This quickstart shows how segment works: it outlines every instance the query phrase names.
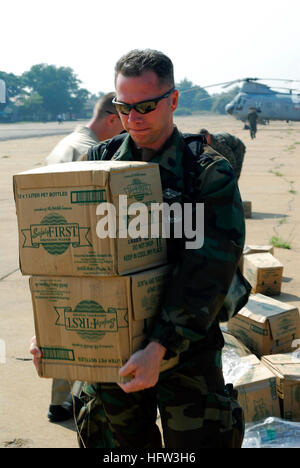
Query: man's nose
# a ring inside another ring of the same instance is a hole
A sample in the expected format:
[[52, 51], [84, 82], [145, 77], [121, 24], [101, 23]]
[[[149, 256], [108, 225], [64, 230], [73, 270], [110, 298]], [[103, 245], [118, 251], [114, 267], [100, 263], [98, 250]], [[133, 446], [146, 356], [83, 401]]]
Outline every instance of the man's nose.
[[135, 109], [131, 109], [128, 116], [128, 120], [132, 122], [142, 121], [143, 117], [142, 119], [142, 114], [138, 113]]

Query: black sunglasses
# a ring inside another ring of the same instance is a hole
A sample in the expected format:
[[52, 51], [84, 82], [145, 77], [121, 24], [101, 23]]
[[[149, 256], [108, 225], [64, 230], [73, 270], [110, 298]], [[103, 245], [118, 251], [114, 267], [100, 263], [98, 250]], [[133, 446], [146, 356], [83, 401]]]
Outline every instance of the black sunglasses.
[[165, 98], [167, 98], [175, 89], [175, 87], [174, 87], [168, 91], [164, 94], [156, 98], [144, 101], [141, 101], [137, 103], [133, 104], [128, 104], [123, 102], [119, 102], [115, 97], [112, 101], [112, 102], [115, 106], [117, 111], [122, 114], [127, 115], [129, 115], [130, 111], [133, 109], [137, 112], [141, 114], [146, 114], [155, 110], [157, 106], [158, 102]]

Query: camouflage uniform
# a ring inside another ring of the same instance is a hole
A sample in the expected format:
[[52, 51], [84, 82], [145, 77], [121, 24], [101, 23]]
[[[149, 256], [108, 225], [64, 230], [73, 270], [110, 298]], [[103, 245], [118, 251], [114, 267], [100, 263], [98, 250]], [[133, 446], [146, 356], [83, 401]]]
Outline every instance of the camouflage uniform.
[[250, 129], [250, 135], [252, 139], [256, 137], [257, 127], [258, 114], [254, 111], [250, 111], [248, 114], [247, 119], [249, 123]]
[[242, 141], [238, 138], [230, 134], [226, 133], [215, 133], [211, 135], [211, 146], [219, 153], [227, 159], [230, 163], [236, 175], [237, 181], [239, 178], [241, 173], [245, 152], [246, 148]]
[[[182, 168], [184, 145], [181, 135], [175, 127], [173, 135], [151, 161], [159, 162], [163, 193], [173, 193], [177, 202], [204, 202], [204, 218], [205, 236], [204, 245], [198, 250], [184, 250], [183, 245], [184, 239], [168, 239], [168, 261], [174, 265], [171, 282], [166, 286], [161, 312], [148, 336], [149, 340], [161, 343], [167, 349], [165, 360], [179, 354], [180, 362], [172, 369], [161, 373], [157, 385], [147, 390], [127, 394], [116, 384], [101, 383], [87, 385], [85, 390], [90, 399], [80, 414], [79, 423], [81, 434], [80, 444], [89, 447], [161, 448], [161, 435], [156, 423], [157, 405], [160, 411], [165, 448], [210, 447], [241, 447], [244, 427], [242, 411], [234, 397], [226, 392], [221, 365], [221, 353], [224, 343], [217, 316], [233, 277], [244, 245], [245, 227], [242, 203], [234, 174], [226, 159], [217, 155], [202, 154], [194, 179], [195, 193], [187, 194]], [[127, 160], [140, 159], [131, 139], [128, 135], [112, 159]], [[93, 152], [97, 159], [106, 145], [101, 143]]]

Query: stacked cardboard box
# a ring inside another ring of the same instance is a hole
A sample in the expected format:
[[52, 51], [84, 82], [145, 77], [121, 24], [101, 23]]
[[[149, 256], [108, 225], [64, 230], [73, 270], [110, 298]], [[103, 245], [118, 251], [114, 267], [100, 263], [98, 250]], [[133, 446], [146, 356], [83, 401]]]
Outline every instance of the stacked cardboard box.
[[293, 421], [300, 422], [300, 351], [296, 352], [281, 354], [263, 356], [262, 361], [265, 365], [269, 367], [276, 377], [277, 391], [279, 398], [281, 410], [281, 417]]
[[237, 315], [228, 322], [228, 330], [239, 339], [255, 354], [259, 357], [264, 355], [281, 353], [292, 351], [292, 346], [293, 340], [300, 338], [300, 321], [299, 310], [295, 307], [264, 295], [258, 293], [250, 295], [248, 302], [245, 307], [240, 310]]
[[243, 270], [246, 278], [252, 286], [252, 293], [260, 293], [268, 295], [279, 295], [281, 291], [283, 269], [283, 265], [270, 253], [264, 252], [266, 253], [252, 253], [244, 256], [244, 266]]
[[[41, 376], [64, 378], [72, 380], [119, 381], [118, 370], [143, 341], [147, 327], [159, 308], [161, 294], [168, 277], [166, 262], [166, 244], [163, 238], [133, 238], [127, 234], [133, 217], [135, 204], [142, 202], [149, 212], [142, 218], [144, 224], [150, 218], [152, 203], [162, 203], [162, 192], [158, 165], [144, 162], [91, 161], [51, 165], [14, 175], [14, 189], [19, 231], [19, 247], [20, 267], [23, 275], [32, 275], [30, 282], [37, 338], [37, 342], [44, 352], [39, 371]], [[100, 218], [102, 233], [105, 227], [109, 235], [99, 238], [99, 222]], [[103, 215], [106, 209], [108, 213], [105, 224], [99, 214]], [[173, 360], [166, 363], [164, 369], [174, 364]], [[127, 204], [119, 205], [121, 195]]]
[[251, 218], [252, 216], [252, 202], [250, 201], [243, 201], [243, 205], [245, 218]]
[[[51, 165], [24, 172], [14, 176], [14, 189], [19, 231], [19, 245], [20, 267], [23, 275], [52, 275], [69, 276], [122, 275], [159, 265], [166, 260], [166, 248], [164, 240], [160, 238], [130, 238], [126, 230], [133, 216], [129, 212], [136, 202], [143, 202], [150, 210], [152, 202], [162, 202], [162, 192], [158, 165], [140, 162], [110, 161], [86, 161]], [[98, 234], [100, 226], [107, 231], [107, 238], [100, 238]], [[127, 196], [127, 207], [119, 203], [120, 195]], [[110, 211], [105, 218], [99, 212], [102, 207]], [[107, 220], [107, 226], [102, 226], [101, 219]], [[115, 208], [115, 212], [111, 209], [112, 204]]]
[[273, 245], [256, 245], [253, 244], [249, 245], [245, 245], [243, 250], [243, 254], [241, 257], [239, 265], [241, 271], [243, 274], [244, 257], [247, 255], [258, 253], [269, 253], [273, 255], [274, 255], [274, 249]]

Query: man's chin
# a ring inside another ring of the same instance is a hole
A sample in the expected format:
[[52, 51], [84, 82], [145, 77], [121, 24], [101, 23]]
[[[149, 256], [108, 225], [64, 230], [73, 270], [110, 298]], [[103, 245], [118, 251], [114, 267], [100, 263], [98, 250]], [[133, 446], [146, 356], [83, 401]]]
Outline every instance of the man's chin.
[[135, 143], [140, 146], [148, 143], [150, 145], [153, 140], [153, 138], [151, 138], [151, 131], [149, 130], [129, 130], [128, 132], [132, 138]]

